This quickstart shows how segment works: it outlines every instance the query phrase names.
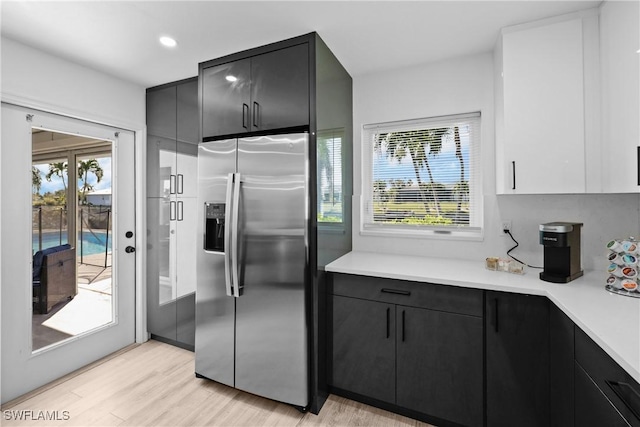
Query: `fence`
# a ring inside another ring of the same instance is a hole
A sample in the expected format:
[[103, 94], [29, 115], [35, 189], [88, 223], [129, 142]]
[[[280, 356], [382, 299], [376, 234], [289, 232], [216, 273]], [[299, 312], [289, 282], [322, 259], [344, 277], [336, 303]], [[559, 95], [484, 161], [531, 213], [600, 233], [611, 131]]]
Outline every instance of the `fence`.
[[[77, 230], [77, 250], [81, 264], [93, 265], [106, 268], [110, 267], [111, 237], [111, 206], [81, 206], [78, 211]], [[58, 206], [37, 206], [32, 208], [32, 248], [33, 252], [69, 242], [69, 233], [67, 221], [67, 208]], [[96, 263], [99, 254], [104, 254], [104, 262]]]

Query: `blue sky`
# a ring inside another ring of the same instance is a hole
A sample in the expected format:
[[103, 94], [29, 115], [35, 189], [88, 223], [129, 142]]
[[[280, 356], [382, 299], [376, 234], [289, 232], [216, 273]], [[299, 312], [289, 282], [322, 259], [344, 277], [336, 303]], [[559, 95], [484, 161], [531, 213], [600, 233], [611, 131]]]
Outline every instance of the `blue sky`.
[[[432, 170], [434, 181], [444, 184], [454, 184], [459, 182], [460, 176], [460, 164], [458, 159], [455, 154], [455, 144], [452, 138], [445, 138], [443, 141], [442, 151], [436, 155], [428, 155], [427, 157]], [[374, 173], [373, 180], [382, 179], [389, 181], [385, 177], [392, 176], [406, 180], [409, 179], [416, 184], [416, 177], [412, 162], [408, 154], [400, 163], [395, 159], [386, 157], [383, 153], [375, 153], [373, 157], [373, 169]], [[465, 180], [469, 180], [469, 174], [470, 170], [469, 159], [470, 149], [468, 133], [461, 133], [461, 142], [462, 154], [465, 165]], [[419, 172], [423, 182], [429, 182], [427, 170], [423, 167]]]
[[[49, 170], [49, 166], [48, 162], [43, 164], [38, 164], [34, 165], [40, 172], [42, 179], [41, 187], [39, 193], [42, 195], [48, 192], [52, 193], [56, 191], [64, 188], [61, 178], [55, 175], [51, 177], [51, 182], [47, 181], [45, 177]], [[90, 173], [89, 176], [89, 183], [94, 185], [94, 190], [100, 190], [102, 189], [111, 188], [111, 174], [112, 170], [110, 157], [102, 157], [97, 159], [104, 172], [103, 177], [100, 183], [97, 183], [97, 179], [94, 174]], [[81, 185], [80, 180], [78, 185]]]

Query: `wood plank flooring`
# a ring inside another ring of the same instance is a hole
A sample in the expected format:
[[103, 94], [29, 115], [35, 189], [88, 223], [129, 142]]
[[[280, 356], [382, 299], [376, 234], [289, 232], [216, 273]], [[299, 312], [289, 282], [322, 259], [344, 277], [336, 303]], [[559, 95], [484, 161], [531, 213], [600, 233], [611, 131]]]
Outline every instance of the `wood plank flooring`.
[[62, 379], [3, 406], [1, 424], [6, 426], [253, 426], [305, 427], [310, 426], [404, 426], [429, 427], [428, 424], [333, 395], [327, 400], [319, 415], [308, 413], [303, 414], [292, 407], [253, 395], [207, 380], [194, 378], [194, 353], [152, 340]]

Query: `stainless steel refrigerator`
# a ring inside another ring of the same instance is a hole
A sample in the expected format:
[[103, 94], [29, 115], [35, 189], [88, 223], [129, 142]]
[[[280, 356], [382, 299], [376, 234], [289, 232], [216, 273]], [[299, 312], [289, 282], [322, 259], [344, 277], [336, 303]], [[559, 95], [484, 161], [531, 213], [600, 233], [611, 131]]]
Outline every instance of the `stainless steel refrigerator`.
[[303, 133], [206, 142], [199, 146], [198, 173], [199, 234], [203, 237], [197, 260], [196, 322], [196, 375], [216, 381], [251, 393], [304, 408], [309, 405], [308, 368], [308, 349], [305, 280], [309, 257], [308, 235], [309, 207], [308, 135]]

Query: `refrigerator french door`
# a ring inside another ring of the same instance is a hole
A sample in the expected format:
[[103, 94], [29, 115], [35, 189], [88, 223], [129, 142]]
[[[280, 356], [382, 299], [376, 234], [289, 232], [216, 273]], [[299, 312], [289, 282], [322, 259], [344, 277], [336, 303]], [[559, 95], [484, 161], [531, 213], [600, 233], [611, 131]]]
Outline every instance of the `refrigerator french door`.
[[198, 162], [198, 201], [200, 206], [199, 233], [202, 237], [202, 245], [198, 252], [196, 304], [196, 375], [204, 377], [258, 395], [304, 408], [308, 406], [308, 348], [305, 297], [305, 276], [308, 257], [308, 135], [304, 133], [207, 142], [199, 145]]

